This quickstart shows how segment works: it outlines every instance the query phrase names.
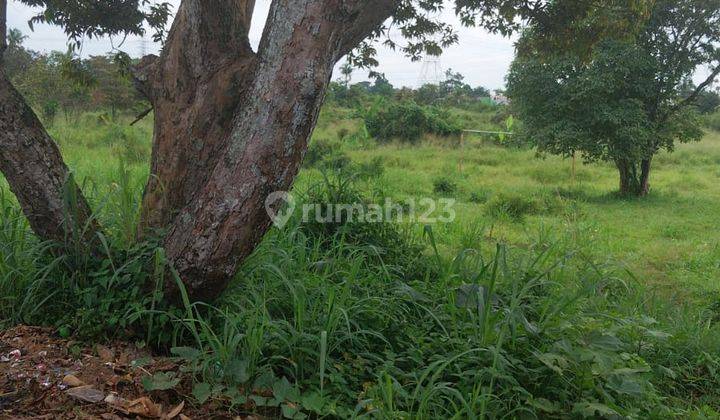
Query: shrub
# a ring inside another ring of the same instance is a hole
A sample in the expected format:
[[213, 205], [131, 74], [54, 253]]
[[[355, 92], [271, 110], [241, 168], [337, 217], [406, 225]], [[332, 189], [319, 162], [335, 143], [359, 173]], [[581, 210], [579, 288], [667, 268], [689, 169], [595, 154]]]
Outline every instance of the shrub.
[[433, 134], [441, 136], [447, 136], [460, 133], [461, 129], [457, 121], [448, 111], [432, 106], [420, 106], [413, 102], [392, 102], [380, 101], [368, 110], [364, 116], [366, 127], [371, 135], [381, 141], [387, 141], [395, 139], [411, 142], [417, 141], [425, 134]]
[[522, 221], [525, 216], [538, 212], [538, 204], [533, 198], [518, 194], [501, 193], [496, 195], [487, 203], [486, 210], [487, 214], [493, 217], [502, 217], [504, 216], [516, 221]]
[[[309, 188], [304, 201], [313, 204], [304, 216], [299, 230], [309, 238], [321, 244], [321, 248], [330, 251], [334, 249], [346, 249], [337, 245], [342, 242], [348, 247], [346, 251], [352, 253], [363, 250], [372, 265], [387, 266], [401, 277], [410, 278], [418, 278], [429, 270], [430, 265], [423, 253], [425, 246], [416, 236], [396, 223], [388, 220], [369, 222], [359, 217], [358, 211], [362, 210], [362, 214], [369, 214], [371, 205], [380, 206], [383, 215], [387, 214], [385, 204], [371, 201], [360, 192], [353, 181], [353, 177], [343, 177], [328, 176], [321, 182]], [[353, 210], [348, 212], [337, 210], [338, 205], [353, 206]]]
[[433, 183], [434, 187], [434, 192], [440, 194], [453, 194], [457, 192], [458, 186], [454, 181], [449, 178], [445, 177], [442, 177], [435, 179]]
[[51, 125], [54, 121], [57, 115], [59, 108], [59, 103], [54, 100], [48, 100], [43, 104], [42, 109], [42, 115], [44, 120], [46, 124]]
[[319, 166], [320, 169], [335, 171], [340, 171], [351, 168], [352, 164], [351, 158], [341, 151], [333, 151], [330, 155], [325, 157], [321, 162]]
[[470, 193], [469, 197], [469, 201], [473, 203], [482, 204], [486, 203], [489, 199], [491, 195], [490, 191], [484, 190], [480, 190], [478, 191], [474, 191]]

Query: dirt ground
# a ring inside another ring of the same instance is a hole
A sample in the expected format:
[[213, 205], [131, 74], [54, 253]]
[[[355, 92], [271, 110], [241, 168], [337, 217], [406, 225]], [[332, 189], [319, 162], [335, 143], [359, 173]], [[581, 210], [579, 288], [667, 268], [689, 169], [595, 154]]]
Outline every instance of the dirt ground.
[[235, 417], [226, 412], [215, 402], [202, 407], [192, 405], [190, 395], [191, 381], [185, 377], [173, 390], [146, 392], [141, 378], [161, 372], [179, 372], [179, 365], [171, 359], [153, 356], [147, 351], [127, 343], [114, 343], [108, 346], [84, 346], [77, 342], [59, 338], [52, 330], [22, 326], [5, 331], [0, 337], [0, 419], [96, 419], [111, 420], [133, 418], [179, 419], [239, 419], [245, 417]]

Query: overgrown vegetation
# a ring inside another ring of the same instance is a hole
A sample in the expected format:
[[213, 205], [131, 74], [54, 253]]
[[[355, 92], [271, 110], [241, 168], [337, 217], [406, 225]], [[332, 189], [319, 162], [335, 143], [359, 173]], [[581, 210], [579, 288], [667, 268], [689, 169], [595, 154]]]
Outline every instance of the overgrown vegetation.
[[416, 142], [425, 134], [434, 134], [440, 136], [458, 135], [461, 128], [448, 111], [434, 106], [421, 106], [411, 102], [396, 102], [388, 103], [384, 101], [379, 101], [366, 112], [364, 117], [369, 134], [378, 140], [386, 142], [395, 139], [411, 142]]
[[[276, 417], [383, 418], [710, 418], [720, 417], [720, 342], [718, 309], [720, 241], [713, 233], [720, 220], [716, 209], [720, 188], [714, 178], [720, 158], [720, 136], [707, 132], [701, 142], [679, 146], [675, 154], [659, 153], [655, 159], [658, 185], [646, 200], [625, 200], [615, 195], [614, 167], [606, 164], [578, 164], [556, 157], [538, 158], [533, 150], [468, 137], [463, 145], [434, 138], [444, 133], [437, 126], [512, 129], [506, 109], [482, 101], [452, 73], [445, 86], [400, 92], [383, 82], [359, 88], [358, 101], [339, 98], [354, 89], [337, 84], [325, 107], [294, 192], [300, 203], [312, 203], [306, 222], [300, 205], [285, 226], [271, 231], [220, 300], [211, 305], [182, 300], [176, 307], [163, 300], [163, 284], [178, 282], [156, 243], [136, 241], [139, 204], [150, 152], [151, 121], [128, 126], [135, 115], [126, 107], [113, 118], [108, 103], [95, 113], [75, 111], [73, 119], [56, 119], [51, 129], [105, 230], [101, 254], [89, 254], [82, 241], [74, 241], [76, 253], [60, 258], [34, 236], [6, 184], [0, 184], [0, 323], [3, 327], [21, 323], [52, 326], [58, 335], [93, 342], [122, 338], [178, 358], [194, 384], [190, 403], [226, 405], [239, 414], [261, 413]], [[419, 196], [456, 198], [457, 221], [445, 225], [402, 222], [362, 223], [346, 214], [326, 221], [328, 205], [343, 203], [365, 209], [374, 204], [386, 207], [388, 198], [405, 206]], [[181, 380], [172, 372], [144, 378], [147, 389], [172, 388]], [[396, 118], [426, 124], [417, 130], [390, 124]], [[444, 91], [443, 101], [417, 99]], [[413, 144], [385, 144], [388, 139], [411, 139]], [[47, 114], [62, 112], [67, 103], [47, 109]], [[387, 138], [374, 133], [372, 119]]]
[[[239, 273], [236, 282], [214, 306], [186, 303], [175, 309], [161, 303], [161, 283], [175, 280], [165, 271], [162, 249], [132, 240], [145, 165], [123, 160], [124, 153], [113, 153], [123, 136], [148, 145], [149, 125], [120, 129], [88, 114], [81, 129], [59, 123], [52, 131], [85, 184], [103, 225], [109, 228], [108, 253], [94, 258], [56, 258], [32, 236], [11, 195], [5, 194], [0, 230], [1, 316], [5, 325], [20, 323], [52, 325], [58, 332], [89, 340], [120, 337], [141, 342], [180, 358], [194, 375], [194, 403], [216, 401], [244, 411], [248, 400], [258, 410], [297, 418], [309, 415], [340, 417], [365, 416], [389, 418], [498, 417], [510, 413], [530, 417], [680, 417], [717, 415], [719, 377], [713, 373], [720, 367], [714, 287], [698, 280], [715, 272], [712, 250], [696, 243], [703, 234], [679, 227], [683, 240], [669, 239], [660, 230], [647, 250], [612, 233], [643, 204], [628, 204], [612, 196], [612, 167], [581, 166], [573, 182], [566, 162], [559, 159], [534, 160], [530, 151], [473, 143], [463, 150], [421, 143], [412, 148], [335, 143], [318, 156], [321, 163], [329, 155], [345, 155], [350, 162], [340, 172], [318, 163], [305, 170], [295, 190], [301, 202], [320, 203], [346, 202], [364, 205], [426, 194], [451, 194], [460, 200], [458, 220], [450, 225], [365, 224], [345, 219], [332, 223], [302, 222], [300, 209], [282, 230], [274, 229]], [[708, 224], [716, 213], [700, 210], [713, 204], [720, 192], [711, 184], [698, 187], [704, 196], [689, 202], [683, 192], [659, 188], [658, 197], [644, 207], [658, 223], [679, 205]], [[662, 154], [657, 174], [668, 185], [720, 157], [716, 136], [678, 152], [697, 164], [690, 169]], [[362, 121], [322, 120], [316, 138], [336, 138], [345, 127], [347, 138], [362, 127]], [[661, 269], [678, 283], [658, 289], [651, 267], [668, 252], [681, 255]], [[466, 162], [462, 174], [443, 178], [462, 156]], [[690, 296], [687, 305], [671, 305], [674, 292]], [[640, 256], [624, 262], [622, 244]], [[271, 389], [272, 396], [249, 393], [250, 389]], [[149, 386], [158, 381], [169, 379], [148, 377]], [[137, 150], [147, 160], [147, 146]], [[656, 230], [637, 231], [641, 238]], [[443, 156], [426, 164], [428, 156]]]

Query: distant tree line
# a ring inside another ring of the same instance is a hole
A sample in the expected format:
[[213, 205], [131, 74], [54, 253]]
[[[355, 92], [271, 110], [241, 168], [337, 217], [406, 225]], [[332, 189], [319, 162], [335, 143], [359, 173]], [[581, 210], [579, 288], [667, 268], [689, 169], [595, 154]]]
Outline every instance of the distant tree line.
[[340, 70], [341, 74], [340, 80], [331, 83], [328, 96], [328, 100], [336, 102], [341, 106], [352, 107], [367, 105], [378, 96], [403, 102], [411, 101], [423, 106], [448, 106], [478, 110], [493, 108], [491, 100], [491, 93], [485, 86], [473, 87], [466, 83], [463, 75], [450, 69], [446, 71], [444, 80], [436, 84], [425, 84], [416, 89], [407, 87], [397, 88], [390, 83], [383, 73], [370, 73], [371, 78], [375, 81], [364, 81], [351, 84], [353, 67], [349, 66], [342, 66]]
[[4, 56], [5, 72], [16, 87], [49, 125], [60, 112], [69, 119], [84, 111], [101, 110], [107, 113], [109, 118], [116, 119], [120, 112], [136, 111], [143, 107], [143, 99], [134, 87], [129, 77], [122, 69], [124, 68], [114, 55], [92, 56], [86, 59], [80, 59], [71, 52], [59, 52], [41, 53], [27, 48], [23, 45], [27, 37], [15, 28], [8, 32], [8, 47]]

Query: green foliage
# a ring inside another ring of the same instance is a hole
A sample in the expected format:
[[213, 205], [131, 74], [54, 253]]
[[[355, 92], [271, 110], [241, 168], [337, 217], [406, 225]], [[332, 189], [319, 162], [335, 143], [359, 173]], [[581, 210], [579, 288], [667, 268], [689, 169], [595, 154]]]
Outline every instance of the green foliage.
[[[355, 176], [347, 173], [340, 176], [326, 176], [322, 182], [313, 185], [307, 192], [302, 201], [312, 205], [308, 211], [303, 210], [302, 218], [306, 219], [297, 229], [306, 236], [323, 245], [332, 247], [335, 242], [340, 241], [354, 247], [362, 248], [369, 254], [368, 259], [378, 265], [412, 278], [422, 273], [422, 268], [427, 266], [423, 256], [424, 247], [413, 234], [391, 220], [384, 220], [388, 214], [394, 217], [404, 209], [388, 207], [381, 197], [375, 200], [368, 199], [358, 188], [353, 180]], [[369, 222], [360, 218], [360, 214], [367, 215], [375, 211], [381, 212], [380, 220]], [[339, 209], [338, 206], [344, 206], [346, 210]]]
[[423, 134], [432, 134], [443, 136], [457, 135], [461, 132], [461, 128], [450, 113], [443, 109], [431, 106], [426, 107], [420, 106], [412, 102], [390, 102], [378, 101], [364, 115], [365, 122], [370, 135], [381, 141], [388, 141], [395, 139], [411, 142], [417, 142]]
[[493, 217], [507, 217], [515, 221], [522, 221], [528, 215], [533, 214], [539, 210], [538, 205], [534, 198], [519, 194], [501, 193], [493, 196], [487, 203], [485, 209], [487, 214]]
[[339, 149], [339, 143], [330, 141], [325, 139], [316, 139], [311, 142], [305, 155], [303, 163], [305, 167], [314, 167], [333, 153]]
[[20, 43], [9, 48], [5, 56], [5, 65], [6, 73], [11, 79], [16, 88], [22, 93], [31, 106], [38, 110], [46, 122], [52, 122], [56, 114], [62, 109], [67, 117], [82, 111], [103, 109], [110, 111], [113, 120], [117, 119], [119, 112], [134, 113], [134, 109], [143, 102], [127, 74], [123, 74], [111, 56], [93, 56], [87, 59], [78, 59], [70, 53], [52, 52], [48, 54], [27, 50]]
[[[640, 161], [648, 163], [659, 150], [673, 150], [675, 143], [699, 140], [702, 134], [691, 100], [718, 74], [713, 71], [707, 81], [683, 99], [681, 92], [685, 83], [701, 66], [712, 65], [720, 60], [716, 45], [720, 37], [720, 7], [717, 3], [698, 0], [653, 2], [642, 18], [627, 21], [627, 27], [608, 31], [608, 14], [623, 13], [629, 16], [637, 12], [633, 6], [627, 5], [616, 9], [600, 8], [590, 10], [575, 28], [579, 31], [588, 32], [583, 25], [595, 27], [597, 33], [606, 34], [582, 51], [547, 46], [541, 28], [530, 28], [520, 42], [520, 54], [513, 64], [508, 79], [513, 106], [524, 125], [526, 135], [544, 152], [568, 156], [577, 151], [588, 161], [602, 160], [617, 163], [623, 184], [640, 186], [636, 193], [642, 193]], [[693, 18], [702, 14], [702, 20]]]
[[[660, 149], [672, 150], [675, 140], [685, 141], [698, 140], [701, 133], [692, 114], [674, 112], [661, 126], [647, 110], [658, 99], [653, 88], [657, 71], [640, 48], [624, 43], [606, 42], [596, 48], [591, 64], [584, 66], [577, 58], [570, 56], [526, 58], [519, 58], [513, 65], [509, 79], [513, 104], [525, 126], [526, 133], [542, 151], [567, 156], [578, 150], [589, 161], [597, 160], [614, 161], [621, 159], [636, 161], [650, 158]], [[546, 100], [551, 94], [554, 100]]]
[[447, 177], [441, 177], [433, 180], [433, 188], [434, 192], [440, 194], [451, 195], [456, 193], [458, 189], [457, 183], [451, 179]]
[[46, 124], [51, 125], [54, 121], [59, 109], [59, 103], [54, 100], [48, 100], [43, 104], [42, 109], [42, 117]]
[[[434, 180], [447, 175], [461, 155], [466, 161], [461, 184], [471, 186], [480, 201], [530, 201], [534, 210], [525, 212], [522, 225], [506, 215], [485, 215], [481, 204], [458, 202], [458, 222], [428, 229], [400, 223], [359, 224], [345, 218], [329, 224], [303, 223], [298, 212], [282, 230], [273, 229], [243, 267], [229, 290], [213, 307], [198, 303], [171, 309], [161, 302], [163, 286], [169, 278], [161, 248], [134, 242], [137, 206], [147, 174], [145, 165], [120, 161], [121, 129], [92, 113], [79, 119], [81, 127], [59, 121], [52, 131], [79, 177], [92, 175], [83, 185], [107, 233], [105, 255], [58, 259], [31, 234], [15, 200], [6, 192], [0, 214], [0, 318], [5, 325], [21, 322], [54, 326], [60, 335], [96, 341], [108, 337], [142, 341], [179, 359], [196, 381], [191, 397], [198, 402], [227, 405], [239, 415], [248, 415], [248, 400], [256, 413], [270, 416], [347, 418], [363, 415], [385, 418], [498, 418], [513, 413], [530, 418], [560, 418], [607, 415], [633, 418], [712, 417], [720, 408], [720, 371], [717, 297], [711, 282], [717, 274], [718, 247], [708, 243], [705, 227], [715, 222], [716, 184], [672, 195], [666, 190], [646, 201], [622, 201], [607, 193], [612, 187], [610, 167], [599, 165], [579, 166], [577, 177], [594, 183], [574, 183], [569, 176], [569, 162], [551, 157], [537, 161], [533, 152], [487, 144], [462, 150], [428, 144], [399, 148], [395, 145], [355, 148], [343, 143], [342, 151], [351, 161], [342, 172], [325, 180], [317, 169], [303, 172], [295, 188], [301, 202], [383, 204], [385, 197], [414, 197], [433, 194]], [[717, 137], [708, 137], [703, 143], [682, 145], [680, 161], [665, 161], [659, 171], [668, 183], [679, 182], [711, 171], [720, 155]], [[333, 138], [338, 127], [348, 126], [342, 112], [325, 113], [319, 138]], [[147, 389], [173, 388], [179, 376], [157, 373], [142, 380]], [[120, 126], [147, 147], [151, 133], [150, 120], [133, 127]], [[362, 166], [384, 168], [384, 176], [362, 179], [355, 171]], [[648, 215], [647, 227], [630, 224], [640, 212]], [[652, 283], [666, 277], [672, 281], [658, 290]], [[677, 222], [678, 208], [692, 219]], [[663, 241], [668, 231], [677, 240]]]
[[158, 2], [147, 0], [134, 1], [114, 0], [105, 1], [101, 4], [90, 5], [76, 2], [60, 2], [52, 0], [22, 0], [22, 3], [39, 9], [37, 14], [30, 19], [31, 30], [34, 24], [45, 23], [61, 26], [70, 39], [79, 47], [84, 37], [93, 38], [118, 35], [123, 36], [145, 34], [145, 24], [155, 30], [154, 39], [159, 42], [162, 38], [167, 21], [171, 14], [171, 5], [167, 2]]

